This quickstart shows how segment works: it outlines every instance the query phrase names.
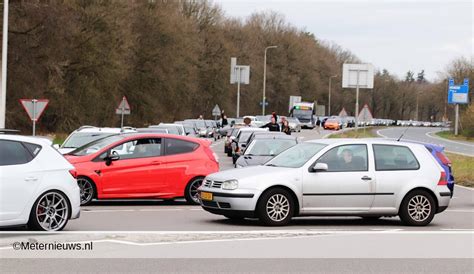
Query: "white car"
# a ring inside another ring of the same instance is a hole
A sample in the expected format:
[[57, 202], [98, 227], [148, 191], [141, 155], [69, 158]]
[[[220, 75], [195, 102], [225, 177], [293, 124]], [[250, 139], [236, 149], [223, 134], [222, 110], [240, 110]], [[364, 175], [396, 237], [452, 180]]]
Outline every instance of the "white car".
[[101, 127], [87, 126], [83, 126], [78, 129], [74, 131], [69, 135], [61, 146], [55, 144], [55, 148], [62, 154], [66, 154], [76, 149], [77, 148], [96, 140], [102, 138], [115, 134], [123, 133], [136, 132], [135, 128], [128, 127], [120, 128]]
[[11, 135], [0, 135], [0, 226], [11, 226], [26, 225], [30, 228], [36, 230], [55, 231], [62, 230], [70, 219], [78, 218], [80, 214], [80, 191], [75, 177], [76, 175], [74, 167], [60, 154], [51, 146], [49, 141], [39, 138]]
[[161, 123], [158, 125], [153, 125], [148, 127], [151, 128], [164, 129], [168, 130], [168, 133], [177, 135], [186, 136], [186, 133], [183, 125], [179, 124], [169, 123]]
[[421, 144], [375, 139], [320, 139], [299, 144], [283, 152], [262, 166], [251, 167], [223, 171], [207, 176], [199, 189], [202, 208], [212, 213], [223, 215], [229, 218], [259, 218], [265, 225], [287, 225], [294, 216], [338, 215], [343, 216], [358, 216], [371, 219], [399, 215], [404, 224], [421, 226], [429, 224], [436, 213], [444, 211], [449, 206], [450, 196], [445, 172], [428, 150]]

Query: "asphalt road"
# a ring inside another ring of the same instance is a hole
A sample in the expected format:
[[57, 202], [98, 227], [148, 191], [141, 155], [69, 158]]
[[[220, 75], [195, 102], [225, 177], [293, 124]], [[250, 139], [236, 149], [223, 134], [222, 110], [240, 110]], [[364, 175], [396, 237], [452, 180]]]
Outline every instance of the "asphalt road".
[[424, 127], [390, 127], [392, 128], [382, 129], [377, 131], [378, 135], [382, 137], [389, 138], [397, 139], [404, 133], [402, 140], [407, 140], [418, 141], [437, 144], [444, 146], [446, 151], [460, 154], [468, 156], [474, 157], [474, 143], [465, 141], [456, 141], [450, 140], [436, 136], [435, 133], [447, 129]]
[[[359, 218], [347, 217], [314, 217], [297, 218], [287, 227], [263, 227], [255, 220], [234, 221], [205, 212], [198, 206], [188, 206], [183, 201], [167, 202], [155, 200], [129, 201], [99, 201], [83, 208], [81, 218], [70, 222], [63, 233], [36, 233], [19, 228], [12, 231], [3, 230], [0, 239], [0, 269], [15, 272], [77, 271], [94, 272], [100, 271], [127, 272], [135, 271], [188, 272], [206, 273], [213, 272], [262, 272], [273, 273], [294, 271], [298, 272], [379, 273], [390, 272], [445, 273], [449, 272], [468, 273], [473, 271], [474, 245], [474, 189], [456, 187], [449, 209], [437, 216], [428, 227], [403, 227], [398, 218], [383, 218], [377, 221], [365, 221]], [[13, 242], [48, 243], [93, 243], [93, 250], [72, 251], [56, 250], [40, 251], [14, 250]], [[231, 159], [224, 155], [222, 139], [211, 146], [219, 156], [221, 169], [233, 168]], [[326, 135], [328, 131], [305, 130], [295, 135], [304, 140], [316, 139]], [[421, 132], [413, 137], [424, 135], [421, 130], [413, 129]], [[393, 131], [387, 128], [382, 133]], [[432, 258], [451, 258], [446, 260]]]

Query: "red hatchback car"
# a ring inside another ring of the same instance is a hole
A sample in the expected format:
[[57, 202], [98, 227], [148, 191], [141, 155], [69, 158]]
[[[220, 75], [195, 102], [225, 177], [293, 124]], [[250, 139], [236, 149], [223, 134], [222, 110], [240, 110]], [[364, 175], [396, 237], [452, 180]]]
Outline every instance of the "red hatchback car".
[[73, 151], [65, 156], [70, 163], [76, 168], [81, 195], [81, 205], [88, 205], [93, 199], [142, 198], [150, 198], [171, 199], [179, 197], [185, 197], [188, 203], [199, 204], [197, 189], [201, 184], [204, 177], [219, 170], [218, 159], [211, 149], [209, 141], [189, 137], [166, 134], [141, 134], [131, 133], [114, 135], [97, 140]]

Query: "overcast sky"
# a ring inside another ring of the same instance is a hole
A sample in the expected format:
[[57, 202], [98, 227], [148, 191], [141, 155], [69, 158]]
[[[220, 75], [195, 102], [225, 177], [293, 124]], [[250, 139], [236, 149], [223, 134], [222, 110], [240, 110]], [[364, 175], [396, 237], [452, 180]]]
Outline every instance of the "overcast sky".
[[315, 34], [318, 39], [332, 41], [349, 50], [365, 62], [371, 63], [378, 69], [385, 68], [400, 77], [404, 76], [408, 70], [418, 72], [424, 69], [428, 79], [433, 80], [438, 76], [437, 72], [443, 72], [450, 61], [461, 56], [472, 58], [474, 41], [473, 22], [474, 6], [471, 0], [458, 1], [444, 0], [446, 1], [406, 0], [391, 1], [375, 0], [335, 0], [331, 1], [312, 0], [213, 0], [219, 4], [227, 15], [233, 17], [246, 18], [254, 12], [275, 11], [284, 15], [288, 22], [297, 27]]

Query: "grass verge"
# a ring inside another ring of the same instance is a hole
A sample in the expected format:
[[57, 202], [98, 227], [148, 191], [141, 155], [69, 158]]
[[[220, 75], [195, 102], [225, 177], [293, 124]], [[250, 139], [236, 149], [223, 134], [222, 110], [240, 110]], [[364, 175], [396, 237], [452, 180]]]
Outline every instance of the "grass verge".
[[335, 132], [332, 134], [327, 137], [329, 138], [369, 138], [378, 137], [375, 133], [374, 131], [378, 128], [374, 128], [370, 127], [371, 128], [362, 128], [340, 132]]
[[445, 153], [452, 162], [452, 168], [455, 179], [455, 183], [459, 185], [470, 187], [474, 187], [474, 158], [472, 157], [465, 156], [452, 153]]
[[463, 141], [473, 142], [474, 144], [474, 138], [467, 137], [462, 135], [455, 136], [453, 131], [441, 131], [436, 133], [436, 135], [440, 137], [452, 140]]
[[68, 135], [64, 133], [58, 133], [54, 135], [53, 144], [58, 144], [60, 145], [64, 142]]

